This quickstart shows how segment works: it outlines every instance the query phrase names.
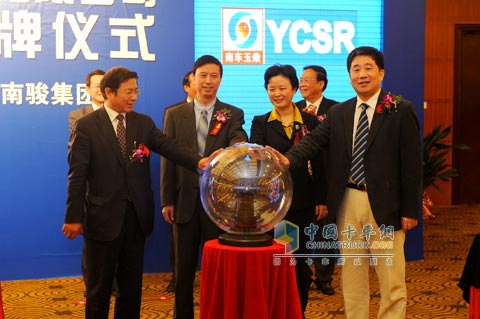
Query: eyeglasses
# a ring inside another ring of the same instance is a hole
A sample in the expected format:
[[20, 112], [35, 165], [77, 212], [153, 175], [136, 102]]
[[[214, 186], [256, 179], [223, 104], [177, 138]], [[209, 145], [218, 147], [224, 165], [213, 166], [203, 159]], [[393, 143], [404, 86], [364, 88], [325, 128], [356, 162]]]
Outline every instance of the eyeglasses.
[[121, 92], [130, 97], [130, 96], [135, 95], [138, 97], [140, 94], [140, 90], [138, 89], [135, 90], [131, 89], [130, 90], [126, 90], [122, 91]]
[[300, 83], [304, 83], [309, 84], [307, 83], [319, 82], [316, 79], [307, 77], [308, 78], [300, 78]]

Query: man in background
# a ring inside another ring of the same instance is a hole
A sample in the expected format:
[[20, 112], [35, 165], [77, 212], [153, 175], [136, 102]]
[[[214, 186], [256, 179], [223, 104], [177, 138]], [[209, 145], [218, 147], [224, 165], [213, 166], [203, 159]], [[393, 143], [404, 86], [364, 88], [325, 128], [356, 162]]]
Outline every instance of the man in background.
[[[199, 186], [199, 174], [179, 167], [174, 162], [161, 158], [161, 196], [162, 214], [168, 223], [173, 224], [175, 243], [175, 274], [176, 278], [174, 318], [179, 319], [194, 319], [193, 290], [197, 262], [202, 243], [208, 240], [216, 239], [222, 231], [210, 219], [203, 208], [200, 197]], [[244, 112], [239, 108], [222, 102], [217, 99], [217, 92], [221, 83], [224, 68], [218, 59], [210, 55], [204, 55], [197, 59], [194, 64], [193, 69], [196, 94], [193, 101], [170, 108], [166, 111], [164, 122], [164, 132], [168, 137], [173, 138], [195, 150], [201, 156], [206, 156], [219, 149], [234, 145], [235, 143], [248, 141], [247, 135], [242, 126], [244, 122]], [[222, 124], [220, 117], [221, 113], [228, 119]]]
[[[192, 102], [195, 96], [196, 92], [195, 88], [193, 72], [189, 71], [184, 75], [182, 83], [184, 91], [187, 95], [185, 99], [172, 105], [165, 108], [164, 119], [163, 125], [165, 128], [165, 114], [167, 110], [180, 104]], [[175, 275], [175, 248], [174, 242], [173, 225], [170, 229], [171, 238], [170, 243], [170, 264], [172, 271], [172, 276], [170, 281], [166, 289], [167, 292], [175, 292], [175, 282], [176, 284]]]
[[[326, 70], [322, 66], [316, 65], [310, 65], [303, 68], [299, 86], [301, 95], [305, 99], [296, 103], [301, 110], [316, 116], [321, 123], [324, 120], [328, 111], [331, 106], [339, 102], [326, 98], [323, 94], [327, 87], [328, 81]], [[317, 287], [323, 294], [330, 295], [334, 295], [334, 289], [331, 283], [335, 265], [335, 258], [331, 257], [314, 257], [315, 277], [313, 281]], [[334, 221], [327, 217], [328, 213], [326, 202], [328, 187], [327, 179], [328, 169], [327, 163], [328, 159], [326, 152], [322, 152], [322, 168], [319, 173], [320, 188], [316, 193], [321, 197], [317, 198], [320, 204], [316, 208], [316, 222], [320, 230], [329, 223]], [[327, 255], [335, 253], [330, 249], [319, 249], [315, 252], [320, 255]], [[333, 241], [333, 239], [318, 238], [317, 236], [316, 240], [323, 241]]]

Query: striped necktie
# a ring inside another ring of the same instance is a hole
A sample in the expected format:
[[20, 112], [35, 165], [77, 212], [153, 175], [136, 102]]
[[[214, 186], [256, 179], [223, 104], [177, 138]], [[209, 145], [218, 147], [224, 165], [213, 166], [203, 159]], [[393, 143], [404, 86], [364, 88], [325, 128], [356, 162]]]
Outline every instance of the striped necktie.
[[208, 136], [208, 121], [207, 114], [208, 114], [206, 109], [205, 109], [201, 111], [201, 113], [197, 129], [197, 139], [199, 155], [204, 156], [205, 149], [207, 136]]
[[350, 178], [353, 182], [357, 184], [361, 184], [365, 182], [364, 160], [364, 156], [367, 140], [369, 129], [368, 120], [366, 110], [369, 106], [368, 104], [362, 102], [361, 106], [363, 109], [360, 116], [357, 127], [354, 147], [352, 157], [352, 163], [350, 173]]

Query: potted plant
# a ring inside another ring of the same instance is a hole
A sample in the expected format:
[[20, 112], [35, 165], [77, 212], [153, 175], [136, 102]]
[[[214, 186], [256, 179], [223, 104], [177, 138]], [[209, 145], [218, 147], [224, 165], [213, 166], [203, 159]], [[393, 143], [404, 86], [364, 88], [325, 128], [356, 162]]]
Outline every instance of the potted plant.
[[452, 178], [458, 175], [458, 171], [449, 164], [446, 163], [448, 154], [453, 148], [463, 150], [467, 150], [471, 148], [463, 144], [458, 144], [452, 145], [444, 143], [443, 141], [451, 132], [451, 126], [443, 127], [443, 124], [440, 124], [424, 137], [423, 144], [423, 219], [431, 219], [435, 217], [432, 211], [433, 204], [425, 190], [430, 186], [440, 190], [440, 188], [436, 182], [441, 181], [447, 182]]

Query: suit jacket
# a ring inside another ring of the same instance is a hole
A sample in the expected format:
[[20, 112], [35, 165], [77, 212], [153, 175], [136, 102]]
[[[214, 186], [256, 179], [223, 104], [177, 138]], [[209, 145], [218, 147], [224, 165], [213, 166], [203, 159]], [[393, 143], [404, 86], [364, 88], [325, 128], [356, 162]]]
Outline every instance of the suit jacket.
[[[305, 162], [299, 167], [290, 169], [294, 189], [292, 202], [287, 217], [290, 221], [294, 216], [289, 216], [291, 211], [313, 208], [317, 204], [319, 204], [320, 195], [319, 174], [321, 162], [321, 158], [318, 157], [310, 161], [312, 170], [312, 175], [310, 175], [307, 162]], [[252, 122], [250, 138], [250, 142], [262, 145], [269, 145], [284, 154], [294, 145], [294, 141], [297, 133], [302, 131], [302, 127], [297, 123], [294, 124], [294, 131], [289, 139], [280, 121], [268, 121], [271, 112], [268, 113], [254, 117]], [[307, 128], [311, 132], [318, 124], [316, 117], [307, 113], [301, 112], [303, 123]], [[300, 224], [302, 225], [311, 220], [313, 216], [303, 216], [304, 221]]]
[[[194, 213], [197, 197], [199, 194], [199, 177], [198, 173], [184, 169], [173, 162], [162, 157], [161, 164], [161, 206], [175, 205], [174, 215], [176, 223], [186, 223], [191, 219]], [[198, 154], [198, 148], [194, 107], [193, 102], [185, 103], [167, 109], [164, 121], [164, 134], [169, 137], [177, 140], [188, 146]], [[221, 148], [225, 148], [239, 142], [245, 142], [248, 140], [247, 135], [242, 126], [244, 123], [244, 114], [243, 110], [217, 100], [214, 107], [213, 114], [222, 109], [225, 108], [231, 111], [231, 118], [227, 121], [216, 135], [208, 134], [205, 149], [205, 156], [208, 156], [216, 150]], [[217, 122], [213, 118], [210, 122], [209, 133]]]
[[[154, 211], [154, 203], [150, 177], [150, 162], [148, 157], [142, 162], [127, 160], [123, 158], [113, 126], [105, 109], [101, 108], [77, 121], [77, 126], [72, 135], [72, 146], [69, 152], [68, 196], [65, 223], [83, 223], [84, 236], [89, 239], [100, 240], [114, 240], [120, 232], [125, 214], [125, 201], [131, 201], [135, 208], [139, 223], [145, 236], [149, 235], [153, 231]], [[183, 146], [168, 138], [157, 128], [150, 117], [136, 112], [126, 114], [126, 131], [127, 152], [143, 144], [151, 150], [194, 170], [196, 169], [200, 156], [190, 148]]]
[[[319, 190], [316, 195], [319, 196], [318, 201], [320, 205], [326, 205], [326, 201], [328, 190], [328, 157], [327, 152], [323, 152], [321, 156], [321, 160], [322, 164], [321, 168], [318, 174], [319, 181], [318, 186]], [[337, 101], [329, 99], [324, 96], [320, 104], [316, 114], [317, 118], [322, 115], [327, 114], [330, 107], [338, 103]], [[306, 100], [301, 100], [296, 103], [300, 110], [306, 107]], [[331, 221], [329, 217], [327, 221]]]
[[69, 129], [70, 133], [72, 133], [75, 127], [76, 121], [81, 118], [88, 114], [92, 113], [94, 110], [92, 105], [90, 105], [71, 111], [69, 114], [68, 120], [69, 122]]
[[[422, 173], [421, 142], [419, 131], [419, 125], [413, 104], [407, 100], [403, 99], [397, 106], [397, 111], [379, 113], [375, 111], [369, 132], [364, 158], [366, 181], [368, 189], [368, 196], [373, 214], [378, 225], [394, 226], [395, 230], [401, 229], [401, 217], [418, 218], [421, 206], [421, 200], [423, 177]], [[329, 214], [336, 216], [342, 201], [349, 176], [352, 157], [353, 129], [356, 101], [356, 97], [345, 102], [332, 106], [327, 115], [327, 119], [299, 143], [294, 146], [286, 155], [293, 167], [301, 165], [308, 159], [313, 157], [324, 147], [329, 147], [329, 177], [327, 201]], [[382, 88], [377, 104], [378, 105], [387, 93]]]

